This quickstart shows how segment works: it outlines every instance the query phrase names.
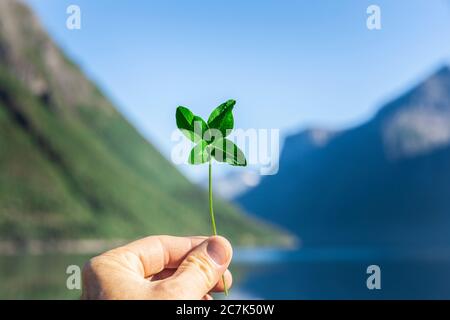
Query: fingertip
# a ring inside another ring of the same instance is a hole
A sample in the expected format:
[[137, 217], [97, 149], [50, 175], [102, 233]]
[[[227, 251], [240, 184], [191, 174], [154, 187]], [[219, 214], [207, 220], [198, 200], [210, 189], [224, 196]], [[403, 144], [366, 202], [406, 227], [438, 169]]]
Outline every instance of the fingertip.
[[233, 283], [233, 280], [232, 273], [227, 269], [224, 274], [225, 283], [224, 282], [222, 278], [220, 279], [212, 290], [212, 292], [224, 292], [225, 290], [225, 284], [226, 284], [227, 289], [230, 289]]
[[214, 262], [220, 266], [227, 265], [230, 263], [232, 256], [233, 252], [232, 247], [229, 241], [225, 238], [221, 236], [212, 236], [207, 240], [208, 244], [207, 245], [207, 252]]

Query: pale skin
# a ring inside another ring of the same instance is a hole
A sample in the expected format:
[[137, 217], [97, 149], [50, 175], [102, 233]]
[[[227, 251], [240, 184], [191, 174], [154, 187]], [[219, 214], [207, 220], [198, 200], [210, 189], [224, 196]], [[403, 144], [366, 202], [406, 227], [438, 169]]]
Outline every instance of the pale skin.
[[206, 237], [199, 236], [193, 237], [178, 237], [162, 235], [163, 236], [152, 236], [144, 238], [106, 252], [90, 260], [83, 269], [83, 288], [82, 299], [171, 299], [208, 300], [212, 299], [211, 292], [224, 292], [224, 286], [221, 278], [223, 274], [228, 289], [232, 283], [232, 275], [228, 269], [232, 256], [232, 248], [228, 240], [220, 236]]

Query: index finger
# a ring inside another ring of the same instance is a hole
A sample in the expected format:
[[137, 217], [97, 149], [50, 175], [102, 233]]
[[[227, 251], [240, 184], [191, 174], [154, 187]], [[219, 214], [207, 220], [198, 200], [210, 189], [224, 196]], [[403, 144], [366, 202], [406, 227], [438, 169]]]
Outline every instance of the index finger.
[[151, 236], [137, 240], [121, 247], [111, 250], [103, 255], [114, 255], [119, 258], [123, 259], [129, 268], [146, 278], [159, 272], [166, 268], [176, 268], [184, 259], [191, 250], [206, 240], [209, 237], [203, 236], [181, 237], [163, 235], [159, 236]]

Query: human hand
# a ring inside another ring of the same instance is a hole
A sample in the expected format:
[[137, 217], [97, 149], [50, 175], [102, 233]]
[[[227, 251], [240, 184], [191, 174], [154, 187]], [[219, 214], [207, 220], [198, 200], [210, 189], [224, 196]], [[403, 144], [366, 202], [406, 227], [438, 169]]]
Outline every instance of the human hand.
[[230, 271], [226, 269], [230, 263], [232, 255], [232, 249], [230, 243], [224, 238], [219, 236], [205, 237], [150, 236], [109, 251], [91, 259], [85, 266], [83, 270], [83, 288], [82, 299], [201, 299], [208, 300], [212, 299], [210, 292], [217, 292], [224, 291], [224, 285], [221, 277], [224, 273], [227, 288], [231, 287], [232, 277]]

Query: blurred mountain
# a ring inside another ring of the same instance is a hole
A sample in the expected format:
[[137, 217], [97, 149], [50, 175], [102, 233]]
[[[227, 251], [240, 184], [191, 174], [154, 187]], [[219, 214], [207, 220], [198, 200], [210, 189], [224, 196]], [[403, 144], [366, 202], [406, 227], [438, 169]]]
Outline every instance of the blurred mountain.
[[[85, 77], [78, 67], [67, 58], [50, 39], [28, 7], [18, 1], [2, 0], [0, 4], [0, 238], [22, 241], [33, 239], [78, 238], [135, 238], [151, 234], [210, 234], [210, 226], [207, 194], [194, 186], [130, 125], [94, 84]], [[242, 244], [263, 243], [280, 243], [287, 239], [285, 235], [262, 222], [247, 216], [228, 203], [219, 200], [215, 202], [219, 232]]]
[[443, 67], [417, 86], [383, 107], [370, 121], [352, 129], [339, 132], [332, 132], [324, 130], [307, 130], [286, 139], [280, 162], [280, 169], [278, 175], [265, 177], [259, 186], [239, 197], [238, 201], [243, 207], [259, 216], [279, 223], [299, 235], [304, 245], [381, 245], [398, 246], [411, 245], [418, 246], [450, 244], [449, 230], [450, 226], [450, 68]]

